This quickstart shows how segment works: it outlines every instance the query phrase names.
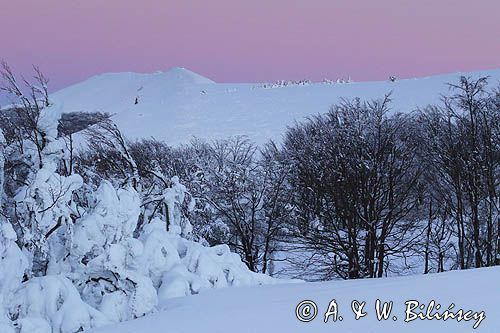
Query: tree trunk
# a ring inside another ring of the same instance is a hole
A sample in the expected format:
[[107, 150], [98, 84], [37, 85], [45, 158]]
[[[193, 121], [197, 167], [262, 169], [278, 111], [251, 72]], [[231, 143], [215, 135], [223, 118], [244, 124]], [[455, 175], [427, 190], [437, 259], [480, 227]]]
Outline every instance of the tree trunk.
[[383, 277], [384, 270], [385, 256], [385, 236], [380, 238], [379, 246], [378, 251], [378, 270], [377, 277], [379, 278]]
[[471, 208], [472, 210], [472, 217], [473, 235], [473, 239], [475, 251], [475, 267], [479, 269], [482, 265], [481, 253], [480, 244], [480, 229], [478, 211], [478, 206], [474, 203]]
[[429, 204], [429, 211], [427, 229], [426, 237], [425, 252], [425, 261], [424, 274], [428, 274], [429, 272], [429, 256], [430, 240], [432, 221], [432, 199], [431, 197]]
[[351, 226], [349, 229], [349, 236], [348, 234], [349, 242], [349, 256], [348, 254], [349, 262], [349, 271], [348, 273], [349, 279], [359, 279], [359, 273], [360, 269], [359, 264], [359, 260], [357, 242], [357, 236], [356, 238], [357, 233], [355, 225], [353, 221], [350, 221]]
[[457, 225], [458, 239], [459, 255], [459, 259], [460, 269], [466, 269], [465, 260], [464, 242], [465, 238], [465, 231], [463, 218], [462, 199], [461, 195], [460, 190], [457, 190]]
[[492, 218], [493, 210], [492, 203], [492, 199], [490, 196], [488, 206], [487, 234], [486, 251], [487, 251], [486, 256], [486, 266], [491, 266], [493, 262], [492, 255], [493, 257], [493, 216]]

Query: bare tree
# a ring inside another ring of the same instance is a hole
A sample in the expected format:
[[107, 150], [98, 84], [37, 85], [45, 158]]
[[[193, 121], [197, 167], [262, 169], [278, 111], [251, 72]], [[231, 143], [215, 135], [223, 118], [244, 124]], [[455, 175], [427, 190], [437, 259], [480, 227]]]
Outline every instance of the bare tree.
[[411, 118], [400, 115], [388, 115], [390, 99], [387, 95], [384, 99], [367, 103], [359, 100], [347, 101], [333, 107], [327, 115], [314, 118], [289, 130], [285, 142], [285, 148], [295, 171], [291, 181], [293, 188], [298, 221], [296, 232], [297, 242], [320, 258], [317, 264], [323, 266], [326, 278], [338, 277], [353, 279], [363, 277], [381, 277], [387, 268], [386, 257], [409, 251], [416, 240], [417, 220], [412, 214], [418, 203], [416, 189], [419, 185], [421, 171], [415, 156], [416, 147], [412, 139]]
[[136, 162], [135, 161], [131, 154], [128, 143], [122, 133], [109, 117], [103, 116], [101, 120], [85, 130], [85, 134], [88, 138], [90, 147], [95, 151], [103, 152], [102, 157], [106, 159], [110, 163], [116, 165], [116, 161], [112, 161], [113, 156], [106, 156], [105, 151], [113, 151], [118, 153], [121, 161], [125, 167], [121, 171], [125, 178], [124, 182], [130, 184], [134, 189], [138, 190], [140, 185], [140, 177]]
[[[50, 105], [47, 85], [49, 80], [43, 74], [38, 67], [34, 66], [34, 81], [32, 82], [26, 79], [22, 78], [22, 83], [20, 83], [7, 63], [3, 60], [0, 64], [0, 77], [3, 82], [0, 89], [13, 97], [15, 102], [12, 107], [15, 113], [17, 119], [9, 124], [18, 130], [15, 132], [22, 137], [28, 138], [37, 148], [39, 168], [43, 167], [42, 154], [41, 154], [47, 143], [46, 134], [44, 128], [40, 124], [40, 116], [42, 110]], [[20, 85], [22, 84], [25, 89]]]

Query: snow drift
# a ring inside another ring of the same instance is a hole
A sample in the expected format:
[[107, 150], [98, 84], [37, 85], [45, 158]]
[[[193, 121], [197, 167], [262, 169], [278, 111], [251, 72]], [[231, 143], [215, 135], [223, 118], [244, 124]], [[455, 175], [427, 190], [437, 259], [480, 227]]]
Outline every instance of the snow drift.
[[[167, 310], [132, 321], [91, 331], [93, 333], [133, 333], [137, 332], [160, 333], [166, 332], [189, 333], [199, 332], [216, 333], [229, 333], [233, 332], [250, 333], [284, 332], [295, 333], [312, 332], [316, 333], [347, 332], [451, 332], [456, 333], [477, 331], [478, 332], [492, 333], [500, 331], [500, 321], [497, 315], [498, 299], [492, 293], [500, 277], [500, 268], [488, 268], [482, 269], [406, 277], [367, 280], [324, 282], [228, 289], [211, 291], [201, 295], [169, 300], [166, 304]], [[426, 306], [433, 300], [442, 306], [441, 313], [453, 303], [455, 312], [459, 309], [484, 312], [486, 316], [480, 323], [478, 328], [474, 330], [475, 320], [459, 322], [455, 319], [441, 320], [416, 320], [405, 322], [405, 303], [409, 300], [415, 300]], [[314, 301], [318, 309], [316, 318], [310, 322], [301, 322], [296, 317], [295, 310], [297, 305], [304, 300]], [[375, 306], [377, 298], [382, 302], [393, 301], [393, 310], [387, 320], [377, 321]], [[351, 305], [352, 300], [366, 303], [364, 310], [367, 316], [355, 321]], [[332, 316], [328, 317], [328, 323], [324, 321], [329, 304], [335, 298], [339, 316], [335, 323]]]

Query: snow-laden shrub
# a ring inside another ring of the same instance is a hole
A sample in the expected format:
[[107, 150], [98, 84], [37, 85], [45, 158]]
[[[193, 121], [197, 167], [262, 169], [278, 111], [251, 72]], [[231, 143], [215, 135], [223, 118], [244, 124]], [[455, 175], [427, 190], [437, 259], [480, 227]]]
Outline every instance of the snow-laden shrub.
[[119, 321], [141, 316], [152, 311], [157, 304], [156, 291], [149, 277], [144, 275], [137, 271], [141, 264], [137, 259], [138, 254], [142, 251], [142, 243], [132, 237], [139, 217], [141, 203], [138, 193], [132, 189], [121, 189], [115, 190], [109, 182], [103, 182], [96, 192], [92, 212], [86, 216], [75, 226], [71, 260], [72, 264], [73, 278], [81, 293], [84, 300], [93, 306], [101, 310], [110, 320]]
[[20, 333], [50, 333], [54, 332], [67, 333], [78, 332], [89, 328], [106, 324], [108, 321], [103, 314], [97, 311], [82, 301], [78, 292], [70, 280], [62, 276], [55, 276], [35, 277], [25, 283], [15, 294], [14, 300], [10, 305], [10, 316], [14, 319]]
[[[17, 232], [21, 237], [20, 241], [29, 253], [30, 267], [30, 275], [38, 276], [46, 274], [52, 265], [67, 255], [66, 244], [71, 238], [73, 217], [78, 215], [76, 205], [73, 200], [74, 192], [84, 184], [82, 178], [76, 174], [65, 176], [59, 172], [60, 161], [64, 155], [65, 146], [62, 139], [57, 139], [57, 120], [60, 116], [60, 110], [53, 107], [49, 107], [41, 111], [33, 133], [37, 139], [24, 142], [25, 155], [31, 162], [31, 167], [22, 186], [17, 189], [11, 204], [16, 206]], [[38, 142], [37, 146], [34, 142]]]
[[275, 280], [265, 275], [250, 272], [237, 254], [231, 253], [227, 245], [220, 245], [212, 247], [206, 247], [198, 243], [182, 237], [174, 231], [166, 231], [163, 221], [156, 219], [145, 227], [139, 239], [142, 243], [144, 250], [140, 257], [141, 267], [144, 274], [151, 277], [158, 290], [159, 303], [160, 307], [169, 298], [196, 294], [207, 289], [231, 286], [252, 285], [271, 283]]
[[14, 299], [14, 293], [15, 291], [21, 283], [22, 278], [28, 265], [28, 261], [26, 257], [19, 248], [15, 242], [17, 237], [11, 225], [5, 221], [0, 216], [0, 332], [11, 333], [9, 332], [14, 332], [10, 321], [7, 316], [5, 308]]
[[137, 193], [132, 190], [120, 189], [116, 190], [109, 182], [103, 181], [97, 191], [93, 194], [91, 212], [86, 215], [75, 225], [74, 230], [72, 253], [77, 256], [83, 256], [92, 254], [97, 255], [104, 251], [107, 245], [121, 241], [124, 238], [131, 237], [137, 225], [138, 217], [140, 213], [140, 199]]
[[115, 190], [109, 182], [103, 182], [95, 194], [95, 204], [91, 212], [75, 225], [71, 256], [72, 268], [72, 277], [85, 302], [100, 310], [111, 321], [121, 321], [138, 317], [148, 313], [160, 306], [169, 298], [194, 294], [206, 289], [237, 285], [244, 285], [268, 283], [272, 281], [268, 276], [251, 273], [236, 254], [230, 252], [228, 246], [207, 247], [183, 237], [191, 228], [188, 221], [182, 221], [180, 212], [174, 209], [183, 198], [185, 189], [178, 181], [174, 181], [171, 188], [164, 191], [170, 213], [170, 224], [167, 231], [167, 222], [156, 218], [144, 226], [138, 238], [134, 238], [134, 231], [140, 211], [140, 200], [137, 192], [133, 188]]
[[26, 264], [26, 260], [14, 242], [15, 234], [9, 224], [5, 224], [7, 242], [0, 243], [12, 245], [11, 251], [18, 254], [9, 256], [10, 262], [16, 258], [22, 262], [14, 264], [21, 270], [9, 273], [14, 275], [16, 283], [2, 289], [2, 295], [11, 295], [7, 303], [8, 313], [3, 314], [5, 327], [16, 328], [16, 332], [59, 333], [70, 333], [111, 322], [117, 322], [136, 318], [155, 311], [165, 305], [170, 298], [195, 294], [212, 288], [270, 283], [277, 281], [265, 275], [250, 272], [237, 254], [232, 253], [226, 245], [207, 247], [184, 236], [191, 228], [188, 221], [182, 221], [180, 211], [173, 209], [183, 197], [185, 189], [179, 182], [172, 182], [171, 191], [165, 191], [166, 201], [172, 205], [170, 225], [167, 231], [167, 222], [157, 218], [142, 227], [137, 235], [136, 230], [141, 204], [140, 195], [131, 187], [116, 189], [105, 180], [89, 199], [91, 204], [87, 212], [72, 228], [71, 247], [67, 248], [67, 254], [60, 262], [52, 263], [50, 271], [58, 274], [32, 278], [19, 286]]

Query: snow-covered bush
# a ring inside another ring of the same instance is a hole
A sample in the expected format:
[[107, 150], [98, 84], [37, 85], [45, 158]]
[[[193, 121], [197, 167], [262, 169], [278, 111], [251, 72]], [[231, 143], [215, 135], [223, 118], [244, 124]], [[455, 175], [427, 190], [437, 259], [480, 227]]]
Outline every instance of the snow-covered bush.
[[104, 325], [109, 322], [104, 315], [87, 304], [83, 302], [77, 290], [70, 280], [60, 275], [34, 277], [28, 281], [15, 293], [13, 301], [9, 305], [10, 317], [15, 320], [15, 326], [20, 330], [19, 333], [50, 333], [54, 332], [69, 333], [78, 332], [92, 327]]
[[212, 247], [207, 247], [193, 241], [184, 238], [174, 231], [166, 231], [162, 221], [156, 219], [145, 227], [139, 239], [144, 243], [144, 252], [141, 261], [144, 265], [145, 273], [153, 278], [154, 285], [159, 287], [159, 304], [163, 304], [167, 298], [196, 294], [207, 289], [231, 286], [250, 285], [273, 283], [273, 279], [265, 275], [249, 272], [247, 266], [243, 263], [238, 255], [230, 251], [228, 245], [220, 245]]
[[206, 289], [237, 285], [245, 285], [271, 283], [273, 280], [267, 276], [251, 273], [236, 254], [230, 252], [228, 246], [206, 247], [183, 236], [189, 232], [190, 226], [188, 221], [183, 224], [180, 212], [174, 209], [184, 197], [185, 188], [175, 178], [170, 191], [165, 190], [165, 195], [172, 212], [168, 230], [166, 221], [155, 218], [143, 227], [136, 239], [134, 233], [140, 212], [141, 201], [137, 192], [132, 188], [116, 190], [109, 182], [103, 182], [95, 194], [95, 203], [90, 212], [75, 225], [72, 250], [70, 258], [72, 267], [71, 275], [85, 302], [98, 309], [112, 321], [119, 321], [135, 318], [151, 312], [159, 305], [165, 304], [167, 298], [195, 294]]
[[0, 331], [8, 333], [13, 332], [12, 324], [8, 318], [8, 314], [6, 308], [15, 298], [14, 293], [21, 283], [23, 275], [24, 275], [28, 265], [28, 261], [26, 257], [21, 251], [15, 242], [17, 236], [11, 225], [0, 216]]
[[14, 199], [17, 209], [17, 213], [26, 217], [19, 220], [23, 243], [32, 255], [33, 275], [45, 274], [51, 262], [58, 261], [67, 254], [61, 247], [70, 239], [73, 218], [78, 214], [73, 198], [74, 192], [83, 185], [82, 177], [76, 174], [65, 176], [61, 175], [58, 170], [64, 151], [63, 141], [57, 138], [57, 121], [61, 112], [50, 107], [42, 110], [39, 117], [38, 130], [43, 133], [45, 144], [39, 155], [39, 162], [34, 164], [41, 166], [32, 171], [27, 183], [18, 189]]
[[137, 271], [141, 264], [137, 257], [143, 246], [133, 235], [139, 217], [141, 201], [137, 192], [132, 188], [115, 190], [109, 182], [104, 181], [94, 195], [93, 205], [90, 212], [75, 225], [73, 244], [70, 258], [74, 282], [80, 290], [85, 301], [104, 312], [111, 320], [118, 321], [141, 316], [153, 310], [156, 305], [156, 292], [148, 276], [143, 276]]

